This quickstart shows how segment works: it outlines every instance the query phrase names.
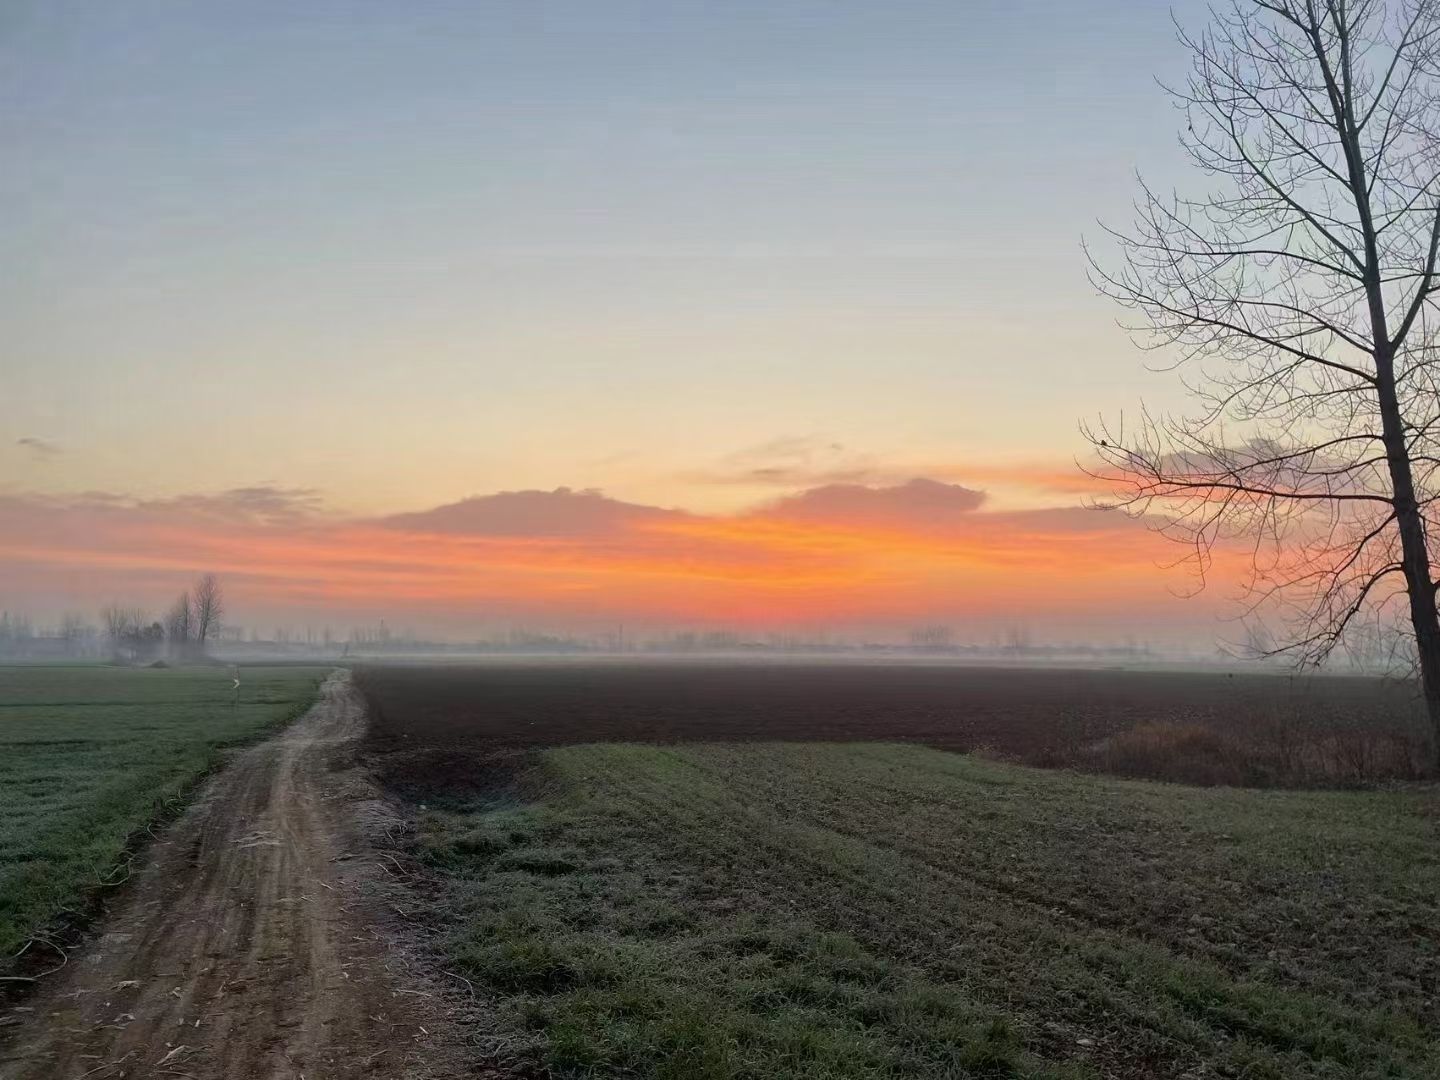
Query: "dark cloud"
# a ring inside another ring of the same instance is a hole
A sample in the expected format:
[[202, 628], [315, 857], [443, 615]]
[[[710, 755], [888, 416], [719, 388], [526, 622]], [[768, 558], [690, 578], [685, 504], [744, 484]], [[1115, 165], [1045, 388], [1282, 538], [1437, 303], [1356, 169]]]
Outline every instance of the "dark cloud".
[[832, 484], [814, 488], [779, 500], [765, 507], [761, 512], [764, 516], [852, 524], [931, 528], [971, 514], [980, 508], [985, 499], [985, 492], [924, 478], [915, 478], [903, 484], [875, 487], [858, 484]]
[[575, 537], [611, 534], [636, 523], [689, 516], [682, 512], [620, 501], [595, 490], [576, 490], [562, 487], [551, 491], [531, 490], [513, 491], [473, 497], [425, 511], [392, 515], [378, 520], [380, 525], [410, 531], [473, 535], [554, 537]]

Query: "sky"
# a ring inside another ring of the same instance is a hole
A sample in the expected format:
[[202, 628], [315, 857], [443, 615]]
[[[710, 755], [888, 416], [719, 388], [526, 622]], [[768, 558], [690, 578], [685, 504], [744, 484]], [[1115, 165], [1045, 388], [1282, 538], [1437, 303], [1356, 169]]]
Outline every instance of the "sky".
[[201, 569], [228, 575], [234, 616], [270, 620], [386, 616], [444, 632], [517, 619], [555, 628], [629, 618], [678, 625], [899, 627], [934, 617], [991, 629], [1005, 620], [1072, 636], [1208, 635], [1218, 605], [1176, 598], [1191, 583], [1166, 566], [1175, 553], [1137, 526], [1086, 506], [1080, 419], [1180, 401], [1175, 383], [1151, 372], [1086, 279], [1081, 240], [1128, 213], [1138, 169], [1161, 186], [1184, 182], [1173, 108], [1155, 83], [1184, 64], [1167, 7], [1138, 0], [961, 2], [247, 3], [0, 1], [1, 322], [6, 328], [0, 437], [0, 607], [85, 610], [122, 594], [152, 604]]

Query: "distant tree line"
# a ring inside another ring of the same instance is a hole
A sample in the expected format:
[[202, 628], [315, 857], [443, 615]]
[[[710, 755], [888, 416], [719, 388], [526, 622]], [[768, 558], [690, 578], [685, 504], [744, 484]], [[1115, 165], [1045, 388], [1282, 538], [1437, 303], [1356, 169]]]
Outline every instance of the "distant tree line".
[[0, 610], [0, 657], [28, 660], [95, 657], [103, 654], [97, 630], [79, 614], [67, 613], [53, 627], [37, 627], [28, 615]]

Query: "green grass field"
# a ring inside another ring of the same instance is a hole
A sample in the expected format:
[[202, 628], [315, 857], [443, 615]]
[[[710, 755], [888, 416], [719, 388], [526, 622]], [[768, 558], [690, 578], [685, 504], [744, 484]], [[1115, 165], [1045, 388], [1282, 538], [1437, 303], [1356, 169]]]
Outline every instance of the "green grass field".
[[127, 852], [146, 826], [178, 805], [200, 777], [220, 762], [224, 750], [274, 730], [308, 706], [326, 670], [298, 668], [244, 669], [239, 704], [235, 707], [228, 668], [144, 670], [91, 666], [0, 667], [0, 975], [32, 936], [83, 912], [96, 893], [124, 875]]
[[562, 1077], [785, 1078], [1020, 1076], [1209, 1077], [1440, 1077], [1440, 801], [1433, 789], [1353, 794], [1202, 789], [1040, 771], [910, 746], [845, 744], [691, 745], [667, 748], [614, 744], [563, 747], [521, 758], [515, 777], [495, 776], [486, 791], [433, 796], [419, 836], [419, 855], [442, 875], [448, 968], [493, 994], [514, 1042]]

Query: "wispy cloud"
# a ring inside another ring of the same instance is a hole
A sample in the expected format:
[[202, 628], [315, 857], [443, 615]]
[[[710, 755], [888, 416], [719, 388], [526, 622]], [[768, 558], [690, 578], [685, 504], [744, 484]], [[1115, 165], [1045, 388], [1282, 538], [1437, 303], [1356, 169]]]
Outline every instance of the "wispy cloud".
[[248, 523], [281, 526], [299, 524], [320, 517], [324, 513], [323, 501], [318, 490], [305, 488], [289, 488], [264, 484], [230, 489], [216, 494], [193, 494], [135, 502], [136, 508], [151, 514], [173, 514], [180, 517], [219, 523]]
[[692, 483], [789, 491], [836, 485], [896, 486], [918, 476], [965, 486], [1053, 498], [1059, 496], [1080, 498], [1105, 494], [1108, 488], [1075, 464], [1040, 461], [951, 461], [927, 459], [897, 460], [883, 459], [822, 435], [783, 436], [723, 455], [708, 466], [683, 472], [679, 478]]
[[889, 475], [873, 457], [852, 451], [842, 443], [820, 435], [780, 437], [738, 450], [720, 457], [713, 466], [684, 473], [684, 479], [695, 483], [791, 489], [831, 484], [859, 483], [884, 479]]
[[16, 445], [27, 451], [33, 459], [40, 461], [49, 461], [61, 456], [64, 451], [60, 445], [51, 441], [35, 436], [25, 436], [16, 439]]
[[1017, 489], [1051, 496], [1062, 495], [1079, 497], [1100, 496], [1109, 493], [1104, 481], [1098, 480], [1076, 464], [1058, 465], [1053, 463], [1020, 461], [1005, 463], [983, 462], [931, 464], [921, 470], [927, 475], [997, 488]]

